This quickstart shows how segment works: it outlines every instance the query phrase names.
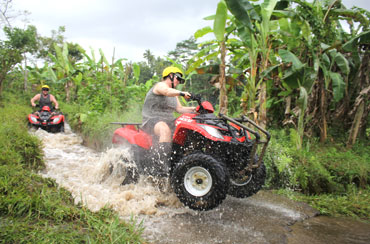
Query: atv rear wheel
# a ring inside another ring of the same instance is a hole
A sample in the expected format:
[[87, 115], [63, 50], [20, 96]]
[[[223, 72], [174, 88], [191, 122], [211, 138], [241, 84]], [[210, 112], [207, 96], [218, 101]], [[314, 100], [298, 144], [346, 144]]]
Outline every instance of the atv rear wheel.
[[171, 177], [171, 184], [177, 196], [184, 205], [195, 210], [209, 210], [216, 207], [225, 199], [228, 189], [229, 179], [227, 170], [223, 163], [218, 161], [211, 156], [203, 153], [194, 153], [182, 158], [176, 166]]
[[[252, 171], [242, 175], [237, 172], [231, 172], [230, 175], [230, 185], [229, 189], [228, 194], [234, 197], [241, 198], [245, 198], [250, 196], [256, 193], [261, 189], [265, 182], [266, 174], [266, 170], [265, 166], [262, 161], [260, 168], [256, 168], [252, 170]], [[259, 157], [255, 156], [255, 162], [257, 162]]]
[[[112, 169], [111, 174], [116, 170], [121, 174], [125, 177], [120, 185], [135, 184], [139, 181], [140, 176], [138, 167], [134, 161], [133, 160], [132, 146], [127, 140], [123, 139], [120, 142], [119, 147], [120, 147], [124, 148], [125, 152], [119, 157], [119, 161], [115, 166], [111, 165]], [[117, 169], [114, 168], [117, 167]], [[120, 169], [121, 166], [121, 171]]]

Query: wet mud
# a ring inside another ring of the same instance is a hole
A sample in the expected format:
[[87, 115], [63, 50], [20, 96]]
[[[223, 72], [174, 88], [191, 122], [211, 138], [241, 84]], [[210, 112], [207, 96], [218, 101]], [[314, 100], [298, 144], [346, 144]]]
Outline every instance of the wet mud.
[[133, 215], [137, 222], [142, 222], [144, 228], [144, 238], [150, 243], [161, 243], [165, 244], [186, 243], [202, 244], [219, 243], [311, 243], [370, 243], [370, 224], [347, 219], [341, 219], [318, 216], [318, 212], [306, 204], [293, 201], [268, 191], [262, 191], [251, 197], [244, 199], [239, 199], [228, 196], [220, 206], [210, 211], [198, 212], [184, 207], [169, 187], [165, 179], [158, 180], [148, 177], [141, 177], [137, 184], [121, 185], [125, 175], [124, 166], [121, 159], [122, 155], [128, 158], [129, 152], [124, 148], [112, 148], [103, 153], [99, 153], [82, 145], [82, 139], [77, 135], [66, 124], [65, 133], [50, 134], [42, 130], [31, 131], [42, 140], [45, 154], [46, 169], [39, 173], [44, 177], [49, 177], [55, 179], [57, 183], [64, 187], [72, 193], [76, 203], [81, 202], [93, 211], [97, 211], [106, 205], [111, 207], [124, 219], [130, 219]]

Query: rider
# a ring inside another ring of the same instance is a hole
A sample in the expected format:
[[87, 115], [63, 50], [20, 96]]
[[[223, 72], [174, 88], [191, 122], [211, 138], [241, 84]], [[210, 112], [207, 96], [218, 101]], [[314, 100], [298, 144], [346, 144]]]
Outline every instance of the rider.
[[42, 92], [40, 93], [35, 95], [31, 100], [31, 104], [34, 108], [36, 106], [35, 101], [39, 101], [39, 106], [41, 110], [43, 106], [48, 106], [52, 111], [52, 104], [53, 102], [55, 106], [55, 110], [59, 108], [59, 105], [54, 96], [48, 93], [50, 88], [48, 85], [43, 85], [41, 89], [42, 89]]
[[161, 162], [162, 165], [158, 165], [159, 170], [162, 170], [167, 176], [168, 172], [168, 167], [167, 163], [168, 159], [167, 155], [170, 153], [172, 145], [172, 130], [174, 127], [174, 121], [175, 119], [173, 114], [175, 111], [179, 113], [190, 113], [195, 112], [195, 107], [186, 107], [181, 105], [178, 97], [183, 96], [188, 99], [192, 95], [188, 92], [183, 92], [175, 89], [179, 84], [183, 84], [185, 80], [183, 78], [183, 72], [177, 67], [170, 66], [164, 69], [162, 75], [162, 81], [154, 85], [149, 91], [146, 96], [142, 112], [143, 121], [142, 125], [142, 129], [159, 137], [159, 142], [155, 149], [159, 158], [158, 158], [153, 161]]

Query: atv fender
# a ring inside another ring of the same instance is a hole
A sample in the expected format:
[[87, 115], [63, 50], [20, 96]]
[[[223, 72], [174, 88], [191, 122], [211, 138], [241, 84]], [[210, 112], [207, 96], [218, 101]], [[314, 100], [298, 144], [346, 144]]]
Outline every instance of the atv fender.
[[185, 141], [186, 141], [187, 133], [188, 130], [193, 131], [194, 131], [200, 134], [204, 137], [209, 139], [213, 141], [227, 141], [225, 137], [225, 140], [222, 140], [211, 135], [204, 129], [200, 127], [195, 123], [183, 122], [182, 121], [178, 122], [176, 120], [176, 127], [173, 138], [173, 142], [174, 142], [180, 145], [184, 145]]
[[152, 137], [143, 131], [138, 129], [133, 125], [126, 125], [126, 126], [116, 129], [113, 134], [112, 143], [117, 144], [124, 143], [122, 142], [126, 140], [131, 144], [137, 145], [143, 148], [148, 149], [152, 146]]

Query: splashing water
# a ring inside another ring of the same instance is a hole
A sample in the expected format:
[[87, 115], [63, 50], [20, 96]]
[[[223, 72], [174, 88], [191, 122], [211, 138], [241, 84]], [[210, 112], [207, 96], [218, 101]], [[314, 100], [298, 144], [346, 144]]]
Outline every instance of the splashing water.
[[[292, 224], [312, 218], [316, 214], [315, 210], [302, 203], [295, 203], [285, 198], [275, 195], [270, 192], [260, 191], [255, 195], [246, 199], [238, 199], [229, 197], [217, 208], [204, 212], [193, 211], [183, 206], [173, 192], [169, 191], [165, 181], [157, 181], [150, 177], [141, 176], [137, 184], [121, 185], [126, 173], [126, 168], [133, 164], [130, 160], [130, 151], [126, 148], [111, 148], [105, 152], [99, 153], [82, 145], [82, 139], [71, 131], [70, 127], [66, 124], [64, 133], [52, 134], [42, 130], [32, 132], [43, 141], [46, 169], [39, 173], [44, 177], [53, 178], [61, 186], [69, 190], [77, 203], [81, 202], [94, 212], [105, 206], [109, 206], [123, 218], [129, 219], [133, 215], [144, 219], [143, 224], [145, 229], [143, 235], [153, 243], [171, 244], [194, 243], [204, 244], [209, 243], [286, 243], [288, 238], [290, 243], [302, 243], [302, 240], [309, 240], [317, 236], [326, 241], [322, 242], [309, 241], [313, 243], [337, 243], [345, 237], [337, 238], [337, 232], [333, 232], [332, 227], [320, 228], [313, 228], [312, 231], [304, 225], [300, 230], [298, 225], [297, 230], [292, 232]], [[354, 243], [368, 243], [361, 240], [369, 240], [368, 234], [361, 233]], [[329, 233], [335, 233], [335, 237], [322, 238]], [[317, 234], [322, 228], [324, 233]]]
[[[125, 169], [128, 165], [122, 161], [122, 157], [130, 158], [130, 154], [127, 148], [112, 148], [102, 153], [98, 153], [93, 150], [81, 145], [82, 139], [77, 135], [71, 132], [70, 127], [66, 124], [65, 129], [65, 133], [52, 134], [40, 129], [33, 133], [42, 140], [45, 157], [46, 169], [40, 173], [43, 177], [47, 177], [55, 179], [57, 183], [71, 192], [75, 200], [76, 204], [82, 201], [90, 210], [97, 211], [107, 205], [116, 211], [122, 216], [126, 216], [142, 214], [147, 215], [160, 215], [165, 212], [160, 207], [165, 206], [175, 208], [182, 206], [175, 194], [168, 190], [166, 192], [157, 181], [150, 177], [145, 177], [141, 176], [137, 184], [121, 185], [125, 175]], [[162, 185], [169, 184], [162, 180]]]

